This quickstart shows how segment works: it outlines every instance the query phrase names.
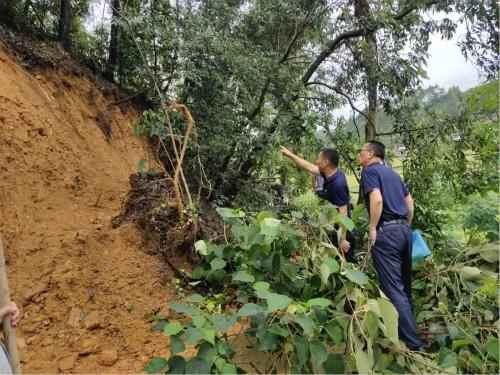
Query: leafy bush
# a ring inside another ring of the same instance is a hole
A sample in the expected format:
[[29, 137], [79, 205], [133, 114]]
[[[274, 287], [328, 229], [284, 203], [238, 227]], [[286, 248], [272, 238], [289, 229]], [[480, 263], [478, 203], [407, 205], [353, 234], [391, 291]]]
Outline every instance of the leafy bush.
[[483, 196], [477, 194], [469, 197], [465, 212], [464, 223], [463, 222], [464, 229], [469, 233], [469, 243], [480, 234], [483, 232], [487, 240], [494, 241], [499, 239], [499, 216], [498, 195], [494, 192], [489, 192]]

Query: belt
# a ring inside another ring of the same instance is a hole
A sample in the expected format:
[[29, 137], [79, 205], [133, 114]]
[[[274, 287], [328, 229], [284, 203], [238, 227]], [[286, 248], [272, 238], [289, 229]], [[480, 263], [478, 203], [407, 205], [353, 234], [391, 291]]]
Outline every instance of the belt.
[[394, 219], [396, 220], [392, 220], [381, 222], [378, 226], [379, 228], [387, 225], [396, 224], [408, 224], [408, 221], [405, 219]]

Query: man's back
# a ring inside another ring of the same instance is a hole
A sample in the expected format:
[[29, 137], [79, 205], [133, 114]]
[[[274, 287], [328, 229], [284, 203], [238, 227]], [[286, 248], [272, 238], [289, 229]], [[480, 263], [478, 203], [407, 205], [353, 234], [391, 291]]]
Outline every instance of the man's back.
[[380, 222], [402, 219], [406, 219], [408, 215], [408, 208], [405, 202], [405, 198], [408, 194], [408, 190], [401, 178], [394, 170], [380, 163], [374, 163], [364, 168], [362, 172], [361, 181], [361, 186], [363, 191], [364, 199], [369, 209], [369, 193], [375, 189], [379, 189], [383, 199], [383, 209]]

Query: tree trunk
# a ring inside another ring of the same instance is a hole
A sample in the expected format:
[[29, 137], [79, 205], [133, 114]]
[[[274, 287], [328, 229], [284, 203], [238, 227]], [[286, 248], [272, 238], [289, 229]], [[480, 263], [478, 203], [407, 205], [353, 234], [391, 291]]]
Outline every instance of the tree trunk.
[[71, 10], [71, 0], [61, 0], [60, 5], [60, 13], [59, 22], [58, 39], [62, 43], [63, 49], [70, 50], [71, 46], [71, 23], [72, 19]]
[[119, 60], [119, 49], [120, 29], [119, 20], [121, 9], [121, 4], [120, 0], [112, 0], [112, 19], [110, 35], [109, 52], [107, 65], [105, 73], [105, 77], [110, 81], [114, 81], [114, 77], [115, 73]]
[[[368, 104], [367, 121], [365, 127], [365, 137], [366, 141], [370, 141], [376, 139], [376, 118], [378, 102], [378, 85], [377, 68], [378, 64], [377, 53], [377, 44], [375, 32], [370, 32], [365, 37], [365, 42], [368, 44], [366, 50], [362, 52], [361, 56], [366, 76]], [[354, 13], [356, 17], [364, 27], [367, 27], [370, 20], [370, 12], [369, 5], [367, 0], [354, 0]]]

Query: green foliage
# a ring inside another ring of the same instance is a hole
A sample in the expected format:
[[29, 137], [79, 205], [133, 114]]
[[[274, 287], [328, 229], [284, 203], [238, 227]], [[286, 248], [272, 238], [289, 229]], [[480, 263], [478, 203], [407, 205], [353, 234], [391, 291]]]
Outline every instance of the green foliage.
[[476, 236], [482, 232], [489, 241], [494, 241], [499, 239], [499, 224], [500, 212], [498, 202], [498, 193], [490, 192], [483, 197], [477, 194], [469, 197], [466, 207], [466, 214], [464, 218], [464, 228], [469, 234], [469, 242], [471, 242], [474, 238]]

